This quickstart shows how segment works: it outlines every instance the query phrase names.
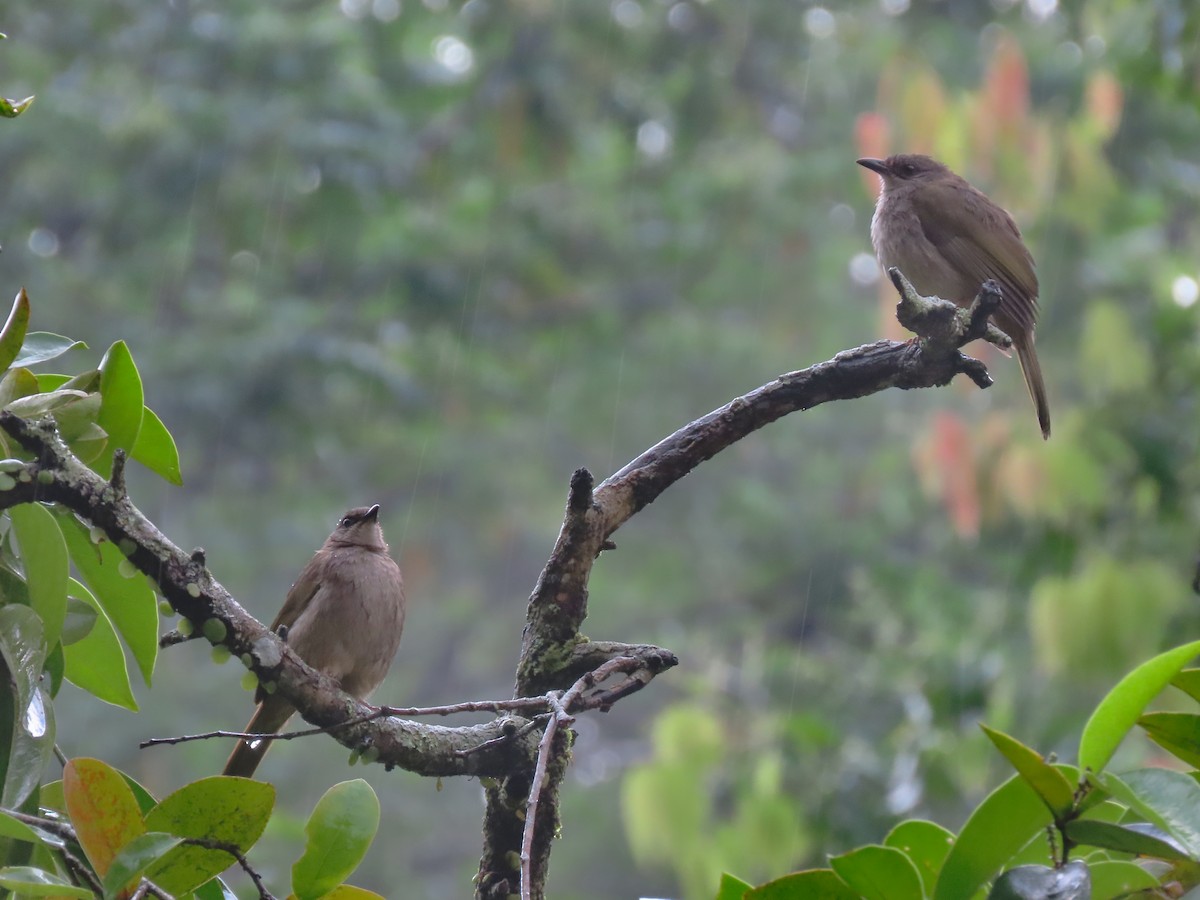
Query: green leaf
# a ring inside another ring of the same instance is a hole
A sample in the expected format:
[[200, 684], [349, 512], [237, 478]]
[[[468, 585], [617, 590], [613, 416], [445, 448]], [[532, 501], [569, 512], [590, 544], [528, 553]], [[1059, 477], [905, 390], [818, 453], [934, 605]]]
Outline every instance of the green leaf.
[[[110, 437], [110, 449], [122, 448], [130, 452], [136, 445], [143, 419], [144, 397], [141, 378], [126, 344], [119, 340], [109, 348], [100, 364], [100, 383], [101, 405], [97, 422]], [[93, 468], [107, 478], [111, 473], [111, 459], [101, 458]]]
[[169, 834], [149, 832], [136, 837], [124, 846], [112, 861], [102, 883], [105, 900], [116, 900], [123, 890], [141, 876], [146, 869], [159, 860], [166, 854], [180, 845], [182, 838]]
[[193, 893], [193, 900], [238, 900], [237, 896], [231, 891], [227, 887], [221, 879], [217, 878], [211, 880]]
[[909, 820], [896, 825], [884, 840], [884, 845], [903, 851], [913, 863], [921, 877], [925, 893], [931, 893], [945, 859], [955, 840], [953, 833], [932, 822], [923, 820]]
[[0, 837], [35, 843], [41, 840], [39, 836], [33, 828], [14, 818], [5, 811], [0, 809]]
[[20, 101], [16, 101], [6, 98], [0, 97], [0, 117], [9, 118], [15, 118], [26, 110], [34, 102], [34, 96], [29, 96]]
[[362, 778], [334, 785], [322, 796], [305, 826], [307, 841], [304, 855], [292, 866], [293, 891], [300, 900], [316, 900], [342, 883], [358, 865], [370, 846], [378, 827], [380, 815], [379, 801], [371, 787]]
[[1058, 821], [1066, 817], [1074, 805], [1074, 789], [1058, 769], [1049, 763], [1037, 752], [1008, 735], [980, 723], [982, 730], [1016, 770], [1021, 777], [1030, 785], [1047, 806]]
[[39, 504], [21, 504], [9, 509], [9, 514], [20, 551], [31, 607], [41, 618], [44, 630], [44, 640], [47, 647], [53, 647], [59, 640], [66, 615], [69, 568], [66, 546], [57, 521], [45, 507]]
[[1075, 844], [1168, 860], [1189, 860], [1187, 853], [1168, 842], [1152, 835], [1114, 823], [1085, 819], [1068, 822], [1065, 828], [1067, 835]]
[[30, 315], [30, 303], [23, 287], [18, 292], [7, 320], [0, 332], [0, 371], [7, 370], [17, 357], [25, 338]]
[[33, 867], [21, 866], [0, 869], [0, 886], [13, 891], [24, 897], [87, 898], [95, 897], [91, 890], [77, 886], [51, 873]]
[[[275, 802], [275, 788], [268, 783], [220, 776], [213, 776], [184, 786], [167, 797], [146, 815], [146, 828], [188, 838], [213, 840], [235, 846], [245, 852], [259, 839], [270, 817]], [[169, 893], [179, 895], [193, 891], [229, 867], [233, 860], [230, 854], [193, 845], [185, 845], [177, 848], [148, 870], [147, 877]]]
[[100, 385], [100, 374], [99, 369], [93, 368], [72, 376], [60, 374], [38, 373], [36, 376], [40, 391], [50, 391], [60, 389], [68, 389], [80, 391], [89, 394], [98, 393]]
[[183, 485], [178, 451], [173, 438], [160, 419], [149, 407], [144, 407], [142, 424], [135, 447], [131, 452], [131, 457], [172, 484]]
[[64, 646], [64, 677], [73, 684], [104, 701], [123, 708], [134, 710], [138, 708], [131, 686], [125, 655], [111, 621], [99, 603], [87, 588], [71, 578], [69, 594], [91, 608], [95, 612], [92, 628], [84, 638]]
[[32, 419], [54, 413], [63, 408], [87, 398], [88, 394], [73, 390], [61, 389], [56, 391], [31, 394], [14, 400], [6, 405], [6, 409], [15, 415], [28, 419]]
[[1200, 668], [1185, 668], [1171, 681], [1171, 684], [1188, 694], [1193, 700], [1200, 701]]
[[1162, 768], [1147, 768], [1126, 773], [1119, 777], [1106, 773], [1100, 781], [1102, 788], [1118, 800], [1125, 803], [1138, 814], [1164, 831], [1181, 845], [1193, 859], [1200, 859], [1200, 787], [1190, 775]]
[[[933, 895], [936, 900], [960, 900], [971, 896], [997, 873], [1010, 858], [1029, 842], [1034, 835], [1052, 822], [1051, 814], [1040, 798], [1023, 778], [1016, 774], [988, 795], [969, 817], [943, 864]], [[1079, 774], [1071, 767], [1061, 765], [1060, 769], [1069, 782], [1076, 780]]]
[[900, 850], [880, 845], [867, 845], [830, 859], [830, 866], [844, 882], [859, 893], [866, 900], [922, 900], [924, 895], [920, 876], [911, 860]]
[[0, 408], [7, 408], [18, 399], [37, 394], [39, 390], [36, 377], [29, 369], [21, 367], [14, 367], [5, 372], [0, 381]]
[[1149, 892], [1160, 886], [1159, 879], [1135, 862], [1127, 860], [1091, 861], [1089, 865], [1092, 884], [1092, 896], [1098, 898], [1132, 897], [1140, 891]]
[[90, 464], [104, 451], [108, 444], [108, 436], [97, 423], [101, 404], [101, 397], [99, 393], [90, 393], [85, 399], [79, 400], [56, 411], [55, 418], [60, 434], [69, 445], [71, 450], [84, 464]]
[[99, 614], [95, 605], [91, 605], [71, 595], [71, 591], [81, 586], [71, 578], [69, 585], [66, 615], [61, 636], [61, 640], [64, 645], [70, 645], [86, 638], [95, 626], [96, 621]]
[[350, 885], [343, 884], [338, 886], [328, 893], [322, 896], [321, 900], [385, 900], [382, 896], [374, 892], [365, 889]]
[[46, 689], [51, 699], [56, 698], [63, 682], [64, 658], [61, 640], [50, 652], [47, 656], [44, 668], [44, 680], [43, 685]]
[[132, 791], [119, 772], [98, 759], [79, 758], [68, 761], [64, 768], [63, 787], [65, 802], [78, 841], [98, 875], [105, 877], [118, 853], [133, 840], [146, 832], [141, 813]]
[[721, 879], [718, 892], [715, 900], [741, 900], [744, 896], [753, 886], [727, 873], [723, 873]]
[[158, 616], [156, 595], [144, 578], [137, 574], [128, 578], [120, 573], [120, 564], [126, 557], [106, 538], [97, 545], [92, 542], [89, 532], [70, 511], [56, 507], [51, 510], [58, 519], [71, 558], [102, 608], [130, 649], [146, 683], [150, 686], [158, 649]]
[[1101, 772], [1123, 739], [1134, 726], [1146, 707], [1179, 672], [1187, 662], [1200, 653], [1200, 640], [1163, 653], [1140, 665], [1122, 679], [1098, 705], [1086, 724], [1080, 742], [1079, 758], [1080, 768], [1095, 773]]
[[40, 684], [46, 653], [43, 625], [40, 618], [31, 608], [16, 604], [0, 606], [0, 684], [3, 688], [0, 692], [12, 704], [11, 709], [1, 709], [11, 724], [7, 736], [8, 746], [0, 747], [0, 774], [4, 778], [0, 789], [0, 805], [10, 809], [19, 808], [37, 787], [52, 752], [54, 739], [53, 706]]
[[72, 349], [77, 348], [87, 349], [87, 344], [81, 341], [75, 341], [64, 336], [47, 332], [31, 332], [27, 334], [20, 352], [13, 363], [14, 366], [30, 366], [56, 358]]
[[1181, 713], [1153, 712], [1139, 718], [1138, 723], [1152, 740], [1188, 764], [1194, 769], [1200, 769], [1200, 715]]
[[827, 869], [815, 869], [793, 873], [759, 886], [745, 895], [745, 900], [816, 900], [861, 900], [860, 895], [843, 882], [834, 871]]

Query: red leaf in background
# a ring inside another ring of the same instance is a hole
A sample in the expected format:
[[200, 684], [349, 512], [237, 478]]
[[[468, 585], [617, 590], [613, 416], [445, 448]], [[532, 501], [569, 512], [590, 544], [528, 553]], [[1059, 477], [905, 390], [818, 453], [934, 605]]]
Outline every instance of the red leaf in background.
[[1002, 139], [1022, 134], [1029, 115], [1030, 97], [1029, 77], [1025, 57], [1018, 43], [1008, 34], [1000, 36], [988, 65], [985, 81], [984, 95], [987, 108], [999, 128], [998, 136]]
[[[858, 116], [855, 125], [855, 140], [859, 157], [883, 158], [889, 155], [890, 135], [890, 127], [885, 116], [875, 112], [864, 112]], [[880, 181], [878, 175], [862, 168], [860, 174], [870, 196], [874, 197], [878, 195], [880, 188]]]
[[930, 433], [914, 450], [913, 461], [922, 485], [940, 500], [950, 519], [956, 533], [963, 538], [974, 538], [978, 536], [981, 519], [981, 508], [972, 437], [965, 422], [958, 415], [942, 412], [934, 417]]

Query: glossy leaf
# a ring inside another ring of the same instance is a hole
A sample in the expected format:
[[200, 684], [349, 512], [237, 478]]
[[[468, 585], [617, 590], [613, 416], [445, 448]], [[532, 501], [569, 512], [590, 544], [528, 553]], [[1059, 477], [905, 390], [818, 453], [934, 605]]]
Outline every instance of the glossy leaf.
[[25, 335], [23, 346], [13, 363], [14, 366], [30, 366], [56, 358], [72, 349], [77, 348], [87, 349], [87, 344], [81, 341], [76, 341], [58, 334], [47, 332], [30, 332]]
[[69, 568], [66, 546], [57, 521], [45, 507], [37, 503], [16, 505], [8, 511], [19, 547], [25, 574], [30, 605], [41, 618], [47, 647], [53, 647], [59, 640], [66, 615]]
[[896, 825], [884, 840], [884, 845], [903, 851], [913, 863], [921, 877], [926, 893], [931, 893], [945, 859], [955, 840], [953, 833], [933, 822], [921, 820], [909, 820]]
[[173, 438], [160, 419], [149, 407], [144, 407], [141, 427], [136, 444], [131, 452], [131, 457], [172, 484], [181, 485], [182, 481], [178, 451]]
[[[936, 900], [957, 900], [971, 896], [1000, 870], [1002, 866], [1038, 832], [1052, 822], [1052, 816], [1043, 802], [1024, 779], [1014, 775], [985, 798], [969, 817], [944, 862], [933, 895]], [[1069, 782], [1078, 776], [1071, 767], [1058, 767]]]
[[790, 874], [760, 886], [745, 895], [745, 900], [798, 900], [802, 898], [809, 900], [861, 900], [859, 894], [843, 882], [832, 869], [813, 869]]
[[921, 879], [913, 862], [900, 850], [880, 845], [868, 845], [830, 859], [830, 866], [844, 882], [861, 895], [866, 900], [922, 900], [924, 895]]
[[1183, 666], [1200, 652], [1200, 641], [1187, 644], [1161, 654], [1140, 665], [1122, 679], [1105, 697], [1095, 709], [1084, 728], [1080, 743], [1079, 760], [1081, 768], [1097, 773], [1101, 772], [1123, 739], [1134, 726], [1146, 707], [1179, 673]]
[[64, 768], [63, 785], [65, 803], [79, 843], [98, 874], [103, 878], [119, 852], [135, 838], [146, 832], [141, 813], [132, 791], [119, 772], [98, 759], [78, 758], [69, 761]]
[[87, 398], [84, 392], [65, 389], [44, 393], [36, 393], [16, 399], [6, 405], [6, 409], [13, 414], [23, 418], [32, 419], [51, 414]]
[[369, 847], [378, 828], [380, 813], [379, 801], [371, 787], [361, 778], [334, 785], [322, 796], [305, 826], [307, 840], [305, 852], [292, 868], [293, 891], [300, 900], [316, 900], [343, 882], [359, 864]]
[[168, 853], [180, 845], [182, 838], [169, 834], [158, 832], [148, 832], [133, 839], [117, 853], [103, 879], [104, 897], [108, 900], [114, 900], [152, 865], [161, 859]]
[[7, 747], [0, 748], [3, 782], [0, 792], [0, 805], [12, 809], [19, 809], [36, 789], [52, 752], [54, 738], [53, 705], [40, 683], [46, 649], [41, 620], [31, 608], [22, 605], [12, 604], [0, 607], [0, 652], [7, 670], [4, 691], [12, 705], [10, 710], [4, 710], [12, 724]]
[[1085, 819], [1068, 822], [1066, 828], [1067, 835], [1076, 845], [1092, 847], [1168, 860], [1189, 859], [1188, 854], [1183, 850], [1160, 838], [1114, 823]]
[[[214, 776], [186, 785], [164, 799], [145, 816], [146, 828], [187, 838], [215, 840], [236, 846], [245, 852], [259, 839], [270, 817], [274, 805], [275, 789], [269, 783], [219, 776]], [[228, 853], [192, 845], [183, 845], [174, 850], [148, 870], [147, 877], [170, 893], [178, 895], [192, 891], [222, 872], [234, 861]]]
[[1010, 736], [981, 724], [982, 730], [1016, 770], [1019, 775], [1031, 786], [1057, 819], [1063, 819], [1072, 808], [1074, 800], [1074, 788], [1058, 770], [1038, 753]]
[[132, 690], [124, 650], [109, 618], [91, 592], [76, 580], [71, 579], [69, 594], [93, 610], [94, 616], [91, 628], [85, 637], [64, 646], [64, 677], [73, 684], [104, 701], [123, 708], [137, 710], [137, 704]]
[[0, 407], [6, 408], [19, 399], [39, 393], [36, 376], [27, 368], [19, 367], [14, 367], [5, 372], [0, 380]]
[[0, 117], [9, 118], [15, 118], [26, 110], [34, 101], [34, 96], [29, 96], [20, 101], [16, 101], [0, 97]]
[[1089, 862], [1093, 898], [1115, 898], [1131, 896], [1140, 891], [1151, 891], [1160, 886], [1157, 878], [1137, 863], [1129, 860], [1110, 860], [1104, 861]]
[[1200, 716], [1194, 714], [1156, 712], [1143, 715], [1137, 722], [1151, 739], [1195, 769], [1200, 769]]
[[0, 869], [0, 886], [13, 891], [24, 897], [85, 898], [94, 898], [91, 890], [77, 886], [58, 876], [33, 867], [21, 866]]
[[996, 881], [988, 896], [989, 900], [1081, 900], [1092, 900], [1091, 885], [1089, 869], [1083, 861], [1075, 860], [1060, 868], [1036, 865], [1021, 866], [1005, 871]]
[[1159, 827], [1180, 844], [1193, 859], [1200, 859], [1200, 787], [1190, 775], [1162, 768], [1147, 768], [1125, 773], [1119, 777], [1109, 774], [1102, 779], [1102, 787], [1116, 799], [1125, 803], [1149, 822]]
[[[109, 348], [99, 366], [101, 403], [98, 424], [110, 437], [110, 449], [122, 448], [129, 452], [135, 447], [142, 424], [144, 408], [144, 398], [141, 378], [126, 344], [119, 340]], [[96, 471], [106, 477], [111, 473], [111, 459], [102, 456], [94, 467]]]
[[103, 540], [98, 544], [93, 543], [87, 529], [67, 510], [56, 508], [52, 510], [58, 519], [72, 560], [100, 605], [130, 649], [148, 686], [151, 682], [158, 649], [158, 613], [156, 596], [143, 577], [137, 576], [126, 578], [120, 571], [120, 563], [126, 558], [109, 540]]
[[18, 292], [8, 317], [0, 333], [0, 371], [7, 370], [16, 359], [25, 338], [30, 314], [30, 303], [23, 287]]

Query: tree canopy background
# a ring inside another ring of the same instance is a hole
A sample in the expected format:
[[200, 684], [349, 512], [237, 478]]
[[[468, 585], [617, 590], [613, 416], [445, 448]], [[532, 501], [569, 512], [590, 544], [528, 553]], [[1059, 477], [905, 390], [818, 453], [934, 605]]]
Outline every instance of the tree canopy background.
[[[708, 464], [631, 523], [594, 572], [590, 631], [673, 648], [682, 666], [611, 717], [582, 719], [549, 890], [556, 896], [710, 895], [722, 869], [761, 879], [880, 836], [899, 815], [924, 814], [954, 826], [1004, 770], [974, 726], [982, 718], [1047, 752], [1070, 745], [1092, 700], [1132, 663], [1196, 626], [1187, 589], [1198, 536], [1197, 358], [1200, 14], [1178, 2], [836, 4], [371, 0], [275, 4], [10, 4], [1, 22], [0, 81], [6, 96], [38, 96], [19, 124], [0, 129], [0, 277], [30, 291], [38, 326], [103, 345], [126, 339], [184, 458], [184, 488], [133, 480], [133, 498], [180, 545], [203, 544], [214, 572], [259, 618], [270, 620], [292, 578], [346, 506], [378, 501], [413, 601], [405, 641], [379, 701], [415, 705], [508, 695], [526, 598], [558, 529], [569, 472], [584, 464], [602, 477], [676, 427], [768, 379], [896, 330], [867, 238], [875, 178], [854, 167], [854, 157], [910, 149], [937, 155], [1014, 212], [1039, 263], [1043, 311], [1038, 335], [1056, 426], [1043, 445], [1015, 363], [987, 355], [998, 386], [878, 396], [789, 417]], [[235, 674], [186, 646], [168, 651], [138, 716], [60, 697], [59, 739], [69, 751], [103, 755], [161, 792], [219, 766], [229, 748], [214, 742], [137, 752], [139, 738], [240, 726], [252, 707]], [[384, 802], [385, 834], [360, 873], [366, 886], [432, 897], [463, 894], [477, 862], [479, 787], [366, 770]], [[275, 749], [263, 767], [301, 818], [342, 769], [344, 752], [319, 739]]]

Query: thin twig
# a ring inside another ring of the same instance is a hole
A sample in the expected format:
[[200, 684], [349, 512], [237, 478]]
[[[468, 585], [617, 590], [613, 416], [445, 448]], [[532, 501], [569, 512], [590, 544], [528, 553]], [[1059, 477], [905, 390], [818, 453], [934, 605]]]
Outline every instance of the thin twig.
[[584, 695], [585, 691], [615, 673], [643, 667], [642, 661], [632, 657], [620, 657], [610, 660], [579, 678], [566, 692], [550, 692], [544, 696], [553, 709], [538, 745], [537, 757], [526, 808], [521, 845], [521, 881], [520, 894], [521, 900], [532, 900], [532, 850], [539, 803], [554, 740], [560, 727], [567, 728], [576, 720], [570, 713], [575, 710], [595, 708]]
[[[164, 738], [150, 738], [138, 744], [140, 749], [161, 745], [172, 745], [201, 740], [220, 738], [235, 738], [249, 742], [266, 739], [275, 740], [287, 740], [332, 732], [348, 727], [388, 717], [412, 717], [434, 715], [446, 716], [454, 714], [473, 712], [495, 712], [518, 710], [547, 710], [551, 704], [545, 696], [508, 700], [468, 701], [456, 704], [433, 707], [397, 707], [381, 706], [372, 713], [326, 727], [319, 727], [280, 733], [254, 733], [223, 730]], [[506, 735], [485, 743], [489, 745], [510, 739], [513, 735]], [[470, 749], [466, 752], [476, 752], [485, 745]]]
[[224, 852], [235, 858], [240, 866], [258, 889], [260, 900], [278, 900], [267, 889], [260, 874], [253, 868], [238, 846], [230, 843], [215, 840], [194, 838], [184, 838], [184, 843]]
[[554, 711], [547, 721], [546, 727], [539, 742], [535, 768], [526, 807], [526, 815], [523, 829], [520, 856], [520, 900], [532, 900], [532, 848], [536, 824], [536, 815], [550, 755], [551, 747], [560, 724], [568, 725], [575, 720], [567, 714], [558, 698], [552, 694], [551, 699]]

